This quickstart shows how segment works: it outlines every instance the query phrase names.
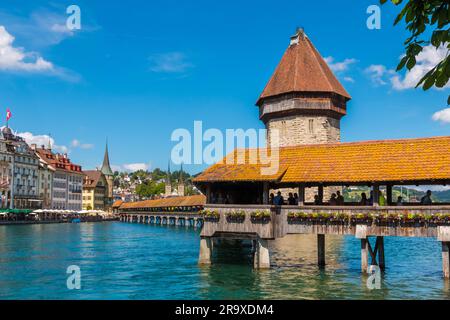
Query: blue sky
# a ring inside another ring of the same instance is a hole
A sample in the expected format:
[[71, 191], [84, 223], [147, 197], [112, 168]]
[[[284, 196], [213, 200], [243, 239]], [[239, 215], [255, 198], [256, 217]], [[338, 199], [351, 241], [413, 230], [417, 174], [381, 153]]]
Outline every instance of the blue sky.
[[[7, 50], [0, 51], [0, 110], [9, 107], [14, 115], [9, 125], [19, 133], [28, 133], [28, 139], [39, 142], [51, 134], [55, 145], [62, 150], [68, 150], [72, 159], [87, 169], [101, 164], [106, 136], [109, 140], [111, 160], [115, 167], [135, 168], [142, 164], [165, 168], [174, 143], [170, 141], [171, 132], [178, 128], [192, 129], [194, 120], [202, 120], [204, 128], [263, 128], [254, 104], [283, 54], [296, 27], [302, 26], [319, 51], [327, 60], [353, 99], [348, 106], [348, 115], [342, 119], [342, 140], [346, 141], [450, 135], [449, 113], [444, 111], [432, 118], [433, 114], [446, 108], [448, 89], [423, 91], [409, 88], [415, 75], [393, 74], [403, 49], [402, 44], [407, 35], [403, 27], [391, 27], [398, 9], [388, 4], [381, 8], [381, 30], [368, 30], [366, 8], [378, 1], [182, 1], [39, 1], [3, 0], [0, 9], [0, 46]], [[81, 7], [82, 30], [71, 32], [65, 29], [66, 9], [71, 3]], [[424, 70], [437, 53], [427, 52], [419, 64]], [[199, 172], [205, 166], [186, 166], [191, 173]]]

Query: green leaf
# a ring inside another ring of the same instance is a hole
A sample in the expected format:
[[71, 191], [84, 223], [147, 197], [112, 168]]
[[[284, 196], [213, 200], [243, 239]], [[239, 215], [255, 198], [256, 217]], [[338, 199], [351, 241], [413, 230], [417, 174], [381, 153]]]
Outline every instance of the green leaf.
[[409, 58], [406, 65], [408, 70], [411, 70], [416, 64], [416, 59], [413, 55], [412, 57], [409, 57]]
[[404, 68], [405, 65], [408, 59], [408, 56], [404, 56], [401, 60], [397, 67], [396, 71], [399, 71]]
[[428, 77], [424, 83], [423, 88], [425, 90], [427, 90], [433, 86], [435, 82], [435, 77], [433, 76], [429, 77]]
[[450, 94], [447, 100], [447, 105], [450, 105]]

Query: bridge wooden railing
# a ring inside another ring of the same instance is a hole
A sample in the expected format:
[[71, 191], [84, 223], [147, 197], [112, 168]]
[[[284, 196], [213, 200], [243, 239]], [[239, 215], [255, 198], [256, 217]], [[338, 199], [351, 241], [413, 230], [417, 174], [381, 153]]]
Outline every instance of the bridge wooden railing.
[[[443, 241], [450, 241], [450, 235], [442, 234], [443, 227], [450, 226], [450, 205], [438, 206], [385, 206], [381, 207], [365, 206], [280, 206], [258, 205], [225, 205], [209, 204], [204, 208], [211, 213], [217, 213], [219, 218], [206, 219], [201, 236], [207, 237], [220, 236], [228, 236], [235, 237], [240, 234], [243, 238], [250, 237], [258, 237], [262, 239], [274, 239], [283, 237], [288, 234], [349, 234], [360, 236], [362, 232], [367, 236], [394, 236], [417, 237], [437, 237]], [[251, 217], [257, 212], [268, 212], [269, 219], [256, 219]], [[245, 212], [245, 219], [230, 219], [230, 213]]]

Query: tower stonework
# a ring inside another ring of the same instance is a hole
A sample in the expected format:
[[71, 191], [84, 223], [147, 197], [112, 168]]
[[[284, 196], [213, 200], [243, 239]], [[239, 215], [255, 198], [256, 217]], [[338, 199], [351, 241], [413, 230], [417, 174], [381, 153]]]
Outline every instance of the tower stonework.
[[170, 197], [172, 194], [171, 178], [170, 163], [169, 161], [168, 169], [165, 182], [165, 197]]
[[181, 164], [181, 168], [178, 181], [178, 196], [185, 196], [185, 186], [183, 176], [183, 167]]
[[271, 133], [275, 130], [278, 130], [279, 134], [279, 147], [289, 146], [293, 146], [305, 144], [318, 144], [340, 142], [340, 120], [331, 117], [307, 115], [296, 115], [273, 119], [269, 120], [266, 124], [266, 128], [268, 132], [269, 144], [271, 144], [270, 137]]
[[[300, 28], [291, 39], [290, 43], [274, 73], [264, 89], [256, 104], [259, 108], [260, 119], [266, 125], [268, 145], [273, 146], [285, 147], [312, 144], [323, 144], [340, 142], [340, 119], [346, 115], [347, 109], [346, 104], [351, 98], [332, 72], [325, 61], [306, 35]], [[306, 200], [311, 202], [317, 192], [317, 188], [307, 189]], [[327, 200], [331, 193], [339, 189], [324, 188], [324, 200]], [[271, 138], [276, 131], [278, 138], [276, 142]], [[297, 190], [282, 190], [283, 195]]]

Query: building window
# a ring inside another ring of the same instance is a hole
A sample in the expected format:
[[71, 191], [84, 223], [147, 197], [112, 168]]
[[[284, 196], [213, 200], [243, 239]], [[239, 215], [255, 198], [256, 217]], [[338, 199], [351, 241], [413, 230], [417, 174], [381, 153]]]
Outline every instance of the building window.
[[309, 119], [308, 126], [308, 130], [309, 134], [313, 134], [314, 132], [314, 119]]

